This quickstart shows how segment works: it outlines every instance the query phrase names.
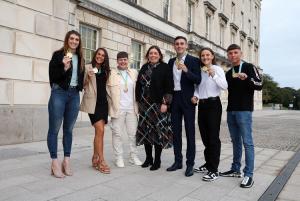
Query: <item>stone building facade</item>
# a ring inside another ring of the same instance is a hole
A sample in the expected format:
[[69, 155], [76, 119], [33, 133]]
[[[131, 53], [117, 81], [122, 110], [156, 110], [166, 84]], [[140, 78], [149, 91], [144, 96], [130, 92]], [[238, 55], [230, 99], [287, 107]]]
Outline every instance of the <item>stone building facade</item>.
[[[0, 5], [0, 120], [0, 144], [6, 144], [19, 143], [42, 140], [46, 139], [48, 125], [47, 105], [50, 93], [50, 89], [48, 77], [48, 64], [53, 52], [61, 47], [66, 31], [73, 29], [77, 30], [81, 33], [84, 46], [86, 62], [90, 61], [93, 51], [99, 47], [103, 47], [108, 50], [111, 66], [116, 67], [116, 56], [118, 51], [126, 51], [130, 53], [131, 66], [138, 69], [144, 62], [145, 51], [152, 45], [158, 45], [162, 50], [166, 61], [175, 54], [172, 44], [175, 36], [182, 35], [188, 38], [189, 48], [190, 53], [196, 55], [200, 48], [208, 46], [216, 52], [218, 63], [227, 71], [229, 64], [226, 58], [226, 47], [233, 42], [241, 45], [244, 55], [244, 60], [253, 63], [259, 67], [259, 37], [261, 0], [128, 0], [1, 0]], [[255, 109], [262, 109], [262, 94], [258, 92], [255, 95]], [[87, 114], [79, 113], [77, 127], [89, 120]], [[223, 95], [223, 103], [225, 108], [227, 95], [225, 91]]]

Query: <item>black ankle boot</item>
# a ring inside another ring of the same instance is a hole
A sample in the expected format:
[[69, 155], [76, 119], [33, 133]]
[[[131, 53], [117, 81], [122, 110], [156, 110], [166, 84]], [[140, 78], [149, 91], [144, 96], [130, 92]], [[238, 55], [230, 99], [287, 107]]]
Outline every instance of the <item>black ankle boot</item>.
[[150, 170], [153, 171], [159, 169], [161, 164], [161, 158], [162, 146], [158, 145], [155, 145], [155, 158], [154, 163], [151, 167]]
[[150, 144], [144, 144], [146, 154], [146, 158], [145, 162], [140, 166], [143, 168], [150, 167], [148, 166], [153, 165], [152, 149], [152, 145]]

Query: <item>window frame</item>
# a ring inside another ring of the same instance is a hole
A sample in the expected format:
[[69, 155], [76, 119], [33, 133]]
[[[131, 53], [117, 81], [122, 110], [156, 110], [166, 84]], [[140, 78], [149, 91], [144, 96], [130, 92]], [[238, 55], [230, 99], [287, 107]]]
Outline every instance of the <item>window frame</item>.
[[[96, 28], [92, 26], [82, 23], [80, 23], [79, 26], [79, 32], [81, 35], [81, 39], [83, 52], [83, 56], [85, 60], [86, 63], [90, 63], [93, 57], [94, 52], [96, 51], [99, 46], [99, 29]], [[93, 40], [89, 42], [91, 43], [90, 47], [88, 47], [88, 36], [87, 36], [82, 32], [82, 28], [85, 28], [86, 30], [90, 30], [97, 33], [96, 34], [95, 37], [91, 36], [91, 38], [89, 39]], [[87, 51], [89, 51], [89, 60], [87, 57]], [[94, 49], [93, 46], [93, 42], [94, 44]]]
[[[144, 43], [140, 42], [136, 40], [131, 40], [131, 44], [130, 61], [130, 67], [137, 70], [140, 70], [141, 67], [144, 59], [143, 60], [144, 51], [145, 47], [144, 49]], [[140, 50], [139, 54], [140, 58], [139, 58], [140, 60], [135, 59], [135, 54], [133, 54], [134, 48], [134, 44], [140, 45]], [[136, 62], [139, 62], [139, 64], [136, 64]]]

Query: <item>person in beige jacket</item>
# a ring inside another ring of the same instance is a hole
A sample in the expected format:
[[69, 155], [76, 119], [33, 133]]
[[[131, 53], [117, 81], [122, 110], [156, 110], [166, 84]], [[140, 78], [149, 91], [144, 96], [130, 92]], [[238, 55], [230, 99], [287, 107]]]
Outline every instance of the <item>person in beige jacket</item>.
[[91, 123], [95, 129], [94, 147], [94, 151], [92, 159], [92, 166], [101, 172], [106, 174], [110, 173], [110, 169], [106, 162], [105, 162], [103, 150], [104, 145], [103, 141], [104, 135], [104, 127], [108, 120], [108, 105], [106, 88], [106, 84], [109, 77], [110, 71], [109, 64], [109, 60], [107, 52], [104, 48], [98, 48], [93, 57], [91, 64], [87, 64], [85, 68], [86, 73], [84, 79], [84, 92], [83, 97], [80, 108], [81, 111], [88, 113]]
[[112, 138], [113, 148], [115, 159], [115, 165], [118, 167], [124, 167], [123, 153], [122, 136], [124, 133], [124, 126], [129, 138], [130, 151], [130, 155], [129, 162], [135, 165], [141, 165], [142, 163], [139, 159], [137, 155], [136, 141], [137, 117], [138, 111], [137, 104], [135, 98], [135, 88], [137, 77], [137, 71], [134, 69], [128, 68], [128, 54], [125, 52], [119, 52], [117, 55], [117, 63], [118, 67], [116, 69], [112, 69], [106, 87], [107, 89], [108, 107], [109, 116], [111, 117], [112, 129]]

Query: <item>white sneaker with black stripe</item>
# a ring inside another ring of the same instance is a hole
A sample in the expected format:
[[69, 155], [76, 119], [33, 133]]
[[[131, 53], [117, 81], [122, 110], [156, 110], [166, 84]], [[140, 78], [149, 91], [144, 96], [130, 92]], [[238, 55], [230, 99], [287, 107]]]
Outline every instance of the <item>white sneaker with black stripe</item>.
[[203, 165], [198, 168], [194, 168], [194, 172], [200, 173], [204, 173], [208, 171], [205, 165]]
[[219, 176], [218, 172], [209, 172], [204, 176], [201, 178], [205, 181], [209, 181], [210, 182], [215, 180], [218, 179], [218, 174]]
[[240, 185], [241, 188], [249, 188], [253, 186], [254, 182], [252, 177], [245, 176], [242, 181]]

